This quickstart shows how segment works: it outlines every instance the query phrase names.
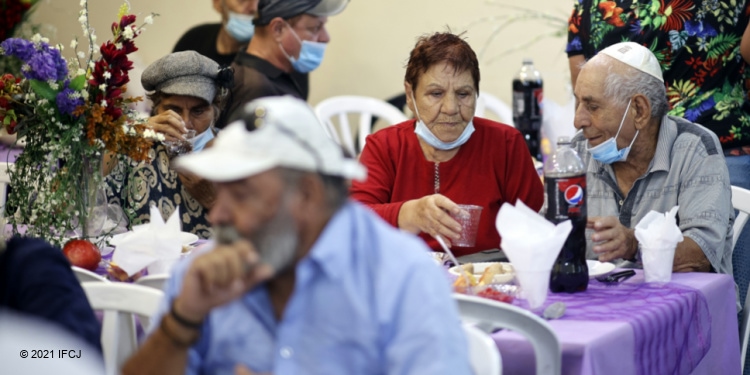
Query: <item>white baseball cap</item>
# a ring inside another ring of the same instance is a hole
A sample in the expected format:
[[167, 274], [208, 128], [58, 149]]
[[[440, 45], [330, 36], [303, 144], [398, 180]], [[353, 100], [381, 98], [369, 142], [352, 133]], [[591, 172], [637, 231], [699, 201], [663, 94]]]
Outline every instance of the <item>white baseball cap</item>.
[[600, 53], [607, 55], [632, 67], [638, 70], [648, 74], [658, 79], [659, 81], [664, 82], [661, 67], [655, 55], [647, 48], [635, 42], [622, 42], [610, 46], [600, 51]]
[[[213, 146], [202, 151], [177, 158], [174, 163], [176, 168], [185, 170], [212, 181], [221, 182], [235, 181], [258, 174], [276, 167], [284, 167], [342, 177], [348, 179], [364, 180], [367, 174], [365, 167], [355, 160], [345, 155], [343, 149], [329, 137], [308, 103], [290, 96], [277, 97], [259, 98], [246, 105], [244, 119], [233, 122], [218, 134]], [[249, 124], [250, 131], [245, 121], [253, 122]]]

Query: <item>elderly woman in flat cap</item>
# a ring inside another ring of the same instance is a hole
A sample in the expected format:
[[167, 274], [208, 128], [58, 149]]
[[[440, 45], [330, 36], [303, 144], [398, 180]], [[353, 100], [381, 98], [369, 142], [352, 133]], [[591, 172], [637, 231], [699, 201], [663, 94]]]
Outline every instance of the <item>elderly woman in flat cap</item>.
[[108, 174], [108, 199], [111, 204], [117, 204], [122, 208], [131, 226], [150, 221], [150, 206], [155, 205], [165, 219], [178, 208], [183, 231], [191, 232], [202, 238], [208, 238], [210, 234], [207, 216], [214, 199], [214, 190], [210, 183], [195, 176], [173, 170], [170, 163], [175, 154], [173, 145], [181, 146], [183, 151], [200, 152], [215, 135], [214, 124], [220, 114], [232, 77], [231, 69], [221, 68], [216, 62], [193, 51], [184, 51], [170, 54], [158, 60], [146, 68], [141, 77], [142, 86], [149, 92], [148, 96], [152, 103], [152, 112], [147, 124], [149, 128], [164, 135], [165, 143], [156, 143], [150, 152], [151, 163], [138, 163], [128, 160], [120, 160]]

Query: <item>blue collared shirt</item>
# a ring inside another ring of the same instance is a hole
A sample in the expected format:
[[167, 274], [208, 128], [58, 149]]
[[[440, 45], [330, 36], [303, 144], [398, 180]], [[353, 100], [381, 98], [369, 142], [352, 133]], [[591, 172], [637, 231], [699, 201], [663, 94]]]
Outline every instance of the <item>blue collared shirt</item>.
[[[199, 342], [190, 349], [186, 374], [234, 374], [234, 366], [240, 362], [257, 373], [290, 374], [471, 374], [467, 346], [460, 324], [459, 314], [443, 270], [434, 264], [424, 243], [419, 238], [399, 231], [357, 203], [349, 202], [333, 216], [308, 254], [296, 267], [296, 286], [280, 321], [274, 318], [266, 287], [257, 287], [239, 299], [213, 310], [207, 318]], [[188, 261], [178, 264], [168, 283], [165, 301], [156, 317], [158, 322], [180, 290], [182, 279], [189, 265]]]

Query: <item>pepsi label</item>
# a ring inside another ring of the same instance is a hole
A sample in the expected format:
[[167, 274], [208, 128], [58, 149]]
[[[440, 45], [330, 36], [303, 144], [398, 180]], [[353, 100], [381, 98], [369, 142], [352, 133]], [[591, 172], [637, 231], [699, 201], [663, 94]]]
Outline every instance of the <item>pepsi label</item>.
[[578, 217], [586, 215], [586, 174], [568, 177], [545, 177], [545, 183], [547, 206], [546, 218], [554, 223], [558, 223], [571, 218]]

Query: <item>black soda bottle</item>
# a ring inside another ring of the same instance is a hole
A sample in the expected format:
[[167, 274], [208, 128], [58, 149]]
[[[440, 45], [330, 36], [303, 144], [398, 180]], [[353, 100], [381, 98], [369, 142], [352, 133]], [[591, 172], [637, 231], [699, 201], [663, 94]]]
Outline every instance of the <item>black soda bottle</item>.
[[514, 126], [522, 133], [531, 154], [538, 161], [542, 162], [542, 154], [540, 144], [540, 133], [542, 125], [542, 112], [541, 103], [543, 96], [543, 84], [541, 73], [535, 69], [531, 59], [524, 59], [522, 67], [516, 75], [512, 82], [513, 92], [513, 101], [512, 105]]
[[575, 150], [571, 148], [570, 139], [566, 137], [559, 137], [556, 152], [547, 159], [544, 168], [544, 177], [546, 208], [546, 219], [556, 224], [569, 219], [572, 223], [572, 230], [565, 242], [552, 268], [550, 279], [550, 291], [555, 292], [566, 292], [571, 293], [585, 291], [588, 285], [589, 275], [586, 260], [586, 246], [585, 231], [587, 222], [586, 199], [586, 176], [585, 167]]

